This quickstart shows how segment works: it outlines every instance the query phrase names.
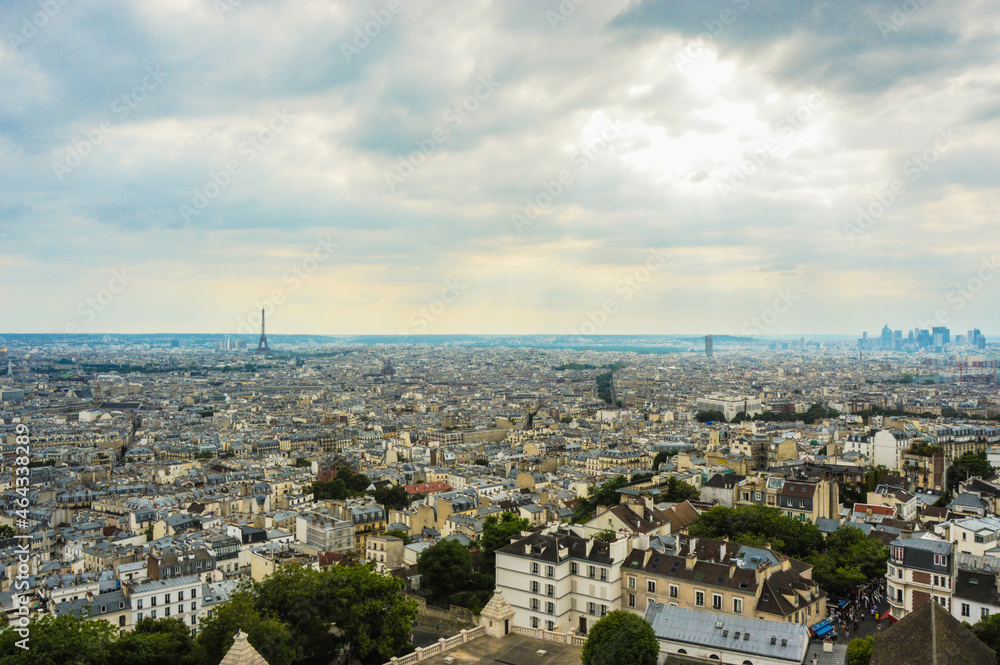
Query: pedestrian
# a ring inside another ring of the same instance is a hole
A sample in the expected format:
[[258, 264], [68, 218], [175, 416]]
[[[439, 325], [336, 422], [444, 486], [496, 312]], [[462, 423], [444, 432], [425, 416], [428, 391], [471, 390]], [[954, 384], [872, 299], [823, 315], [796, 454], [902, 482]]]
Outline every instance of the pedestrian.
[[853, 628], [857, 633], [859, 626], [859, 624], [857, 620], [856, 619], [853, 623]]

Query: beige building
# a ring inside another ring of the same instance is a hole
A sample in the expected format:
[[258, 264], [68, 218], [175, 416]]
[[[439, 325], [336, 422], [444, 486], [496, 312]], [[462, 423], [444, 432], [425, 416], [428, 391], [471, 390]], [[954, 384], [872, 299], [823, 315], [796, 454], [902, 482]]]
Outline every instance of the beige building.
[[806, 625], [812, 625], [826, 617], [826, 594], [811, 578], [812, 567], [808, 563], [792, 559], [768, 549], [746, 547], [723, 540], [690, 538], [679, 540], [680, 556], [668, 555], [649, 548], [641, 542], [626, 558], [622, 566], [622, 608], [642, 615], [650, 602], [682, 607]]

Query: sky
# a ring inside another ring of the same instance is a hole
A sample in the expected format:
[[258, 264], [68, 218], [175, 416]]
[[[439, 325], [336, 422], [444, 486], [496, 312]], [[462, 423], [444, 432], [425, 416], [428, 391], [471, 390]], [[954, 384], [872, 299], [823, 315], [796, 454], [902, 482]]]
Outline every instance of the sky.
[[268, 332], [290, 334], [855, 334], [938, 325], [1000, 333], [1000, 40], [1000, 5], [990, 1], [548, 0], [389, 1], [172, 0], [164, 2], [37, 0], [0, 4], [0, 332], [167, 333], [254, 334], [266, 309]]

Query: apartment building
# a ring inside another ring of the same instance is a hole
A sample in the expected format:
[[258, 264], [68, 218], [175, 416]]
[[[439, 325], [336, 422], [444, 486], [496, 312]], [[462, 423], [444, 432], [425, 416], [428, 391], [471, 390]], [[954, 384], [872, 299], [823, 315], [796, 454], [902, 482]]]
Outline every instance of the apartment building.
[[795, 469], [785, 474], [762, 474], [758, 476], [749, 476], [735, 487], [734, 505], [764, 505], [777, 508], [790, 517], [815, 523], [818, 518], [838, 519], [840, 507], [838, 483], [832, 479]]
[[179, 618], [188, 626], [196, 630], [202, 583], [196, 574], [157, 580], [152, 580], [124, 586], [123, 591], [130, 598], [132, 610], [131, 622], [133, 626], [144, 618]]
[[989, 516], [983, 517], [973, 517], [945, 522], [935, 526], [933, 530], [945, 540], [954, 544], [956, 552], [980, 556], [989, 555], [995, 556], [1000, 555], [1000, 548], [997, 541], [1000, 536], [1000, 518]]
[[496, 585], [515, 611], [513, 625], [586, 634], [596, 621], [609, 612], [620, 607], [621, 591], [620, 571], [631, 544], [630, 540], [623, 538], [607, 543], [583, 537], [563, 524], [521, 538], [496, 552]]
[[404, 540], [400, 538], [386, 535], [367, 537], [365, 548], [365, 560], [375, 562], [378, 572], [385, 572], [403, 565]]
[[893, 616], [901, 618], [933, 599], [951, 612], [955, 572], [955, 544], [946, 541], [914, 538], [905, 539], [899, 538], [890, 543], [890, 555], [886, 571], [887, 595]]
[[691, 537], [680, 540], [678, 553], [674, 555], [649, 548], [648, 541], [641, 540], [626, 558], [622, 568], [622, 608], [642, 615], [651, 603], [807, 625], [821, 621], [826, 615], [826, 595], [812, 579], [810, 565], [766, 549], [748, 547], [722, 540]]

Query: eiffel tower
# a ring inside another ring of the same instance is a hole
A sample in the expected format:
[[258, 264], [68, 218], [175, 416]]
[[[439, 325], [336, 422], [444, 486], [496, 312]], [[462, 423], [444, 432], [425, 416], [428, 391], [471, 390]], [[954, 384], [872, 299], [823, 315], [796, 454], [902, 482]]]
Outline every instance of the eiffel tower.
[[265, 332], [265, 311], [263, 308], [261, 313], [262, 317], [261, 328], [261, 333], [256, 353], [269, 354], [271, 351], [268, 344]]

